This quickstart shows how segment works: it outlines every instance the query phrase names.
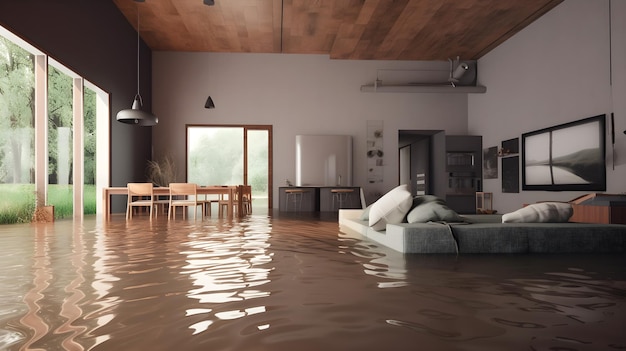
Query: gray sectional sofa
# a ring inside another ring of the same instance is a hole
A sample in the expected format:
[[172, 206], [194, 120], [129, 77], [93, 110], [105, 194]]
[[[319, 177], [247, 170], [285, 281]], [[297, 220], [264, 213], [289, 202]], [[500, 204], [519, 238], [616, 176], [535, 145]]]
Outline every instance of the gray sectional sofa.
[[365, 237], [403, 253], [526, 253], [621, 253], [626, 252], [626, 225], [616, 224], [560, 223], [502, 223], [502, 215], [469, 215], [463, 216], [469, 223], [410, 223], [386, 224], [386, 229], [377, 231], [368, 226], [368, 222], [360, 219], [363, 210], [343, 210], [339, 210], [339, 224], [343, 232], [349, 235], [356, 235]]

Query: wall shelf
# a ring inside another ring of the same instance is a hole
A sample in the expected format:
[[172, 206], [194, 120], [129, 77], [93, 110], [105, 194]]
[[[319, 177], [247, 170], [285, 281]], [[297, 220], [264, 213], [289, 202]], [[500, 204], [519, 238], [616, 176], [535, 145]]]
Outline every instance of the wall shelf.
[[486, 86], [453, 86], [448, 84], [444, 85], [383, 85], [367, 84], [360, 87], [361, 92], [380, 93], [486, 93]]

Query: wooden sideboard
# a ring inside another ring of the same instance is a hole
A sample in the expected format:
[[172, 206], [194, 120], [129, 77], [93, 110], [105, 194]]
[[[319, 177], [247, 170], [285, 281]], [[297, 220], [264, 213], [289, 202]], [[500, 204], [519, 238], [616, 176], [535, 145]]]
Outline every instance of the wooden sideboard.
[[573, 214], [569, 221], [571, 222], [586, 223], [615, 224], [626, 224], [626, 194], [614, 194], [592, 193], [577, 198], [569, 202], [573, 208]]

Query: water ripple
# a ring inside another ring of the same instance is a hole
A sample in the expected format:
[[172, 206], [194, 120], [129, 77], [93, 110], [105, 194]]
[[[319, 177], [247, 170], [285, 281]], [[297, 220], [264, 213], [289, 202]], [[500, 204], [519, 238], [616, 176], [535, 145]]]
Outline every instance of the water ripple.
[[340, 232], [336, 222], [257, 216], [240, 220], [143, 220], [103, 222], [97, 219], [77, 223], [60, 221], [47, 225], [12, 225], [0, 227], [0, 268], [0, 350], [199, 350], [377, 350], [394, 345], [394, 350], [413, 350], [417, 346], [427, 350], [577, 349], [626, 349], [626, 337], [622, 331], [626, 316], [626, 258], [618, 255], [404, 255], [354, 235]]

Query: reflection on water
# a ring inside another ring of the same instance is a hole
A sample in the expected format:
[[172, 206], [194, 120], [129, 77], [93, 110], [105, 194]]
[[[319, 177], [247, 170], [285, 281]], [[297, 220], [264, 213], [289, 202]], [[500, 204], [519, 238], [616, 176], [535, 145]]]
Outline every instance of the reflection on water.
[[[266, 223], [242, 223], [242, 225], [223, 232], [209, 234], [202, 231], [193, 232], [188, 235], [189, 241], [180, 243], [188, 248], [180, 252], [186, 256], [187, 265], [183, 267], [182, 274], [188, 275], [196, 288], [190, 290], [187, 295], [190, 299], [197, 299], [200, 305], [209, 305], [222, 304], [265, 297], [269, 296], [271, 292], [262, 290], [262, 286], [269, 282], [269, 274], [272, 270], [271, 263], [273, 254], [267, 251], [270, 246], [268, 242], [271, 229]], [[187, 311], [187, 316], [200, 315], [205, 319], [190, 325], [194, 335], [206, 331], [218, 320], [231, 320], [251, 315], [266, 312], [265, 306], [254, 306], [243, 309], [215, 312], [210, 308], [194, 308]], [[257, 328], [268, 328], [265, 324]], [[211, 240], [206, 239], [210, 234]]]
[[140, 217], [128, 222], [118, 218], [106, 223], [94, 218], [78, 223], [63, 221], [50, 224], [0, 226], [0, 268], [0, 350], [383, 350], [625, 350], [626, 338], [622, 331], [626, 316], [626, 257], [619, 255], [403, 255], [353, 234], [340, 232], [335, 219], [252, 216], [242, 220], [170, 221], [162, 219], [151, 222]]
[[533, 185], [539, 185], [552, 184], [552, 178], [554, 183], [555, 184], [586, 184], [590, 183], [578, 175], [566, 169], [555, 166], [543, 165], [534, 165], [532, 166], [526, 166], [525, 171], [525, 176], [526, 184]]

